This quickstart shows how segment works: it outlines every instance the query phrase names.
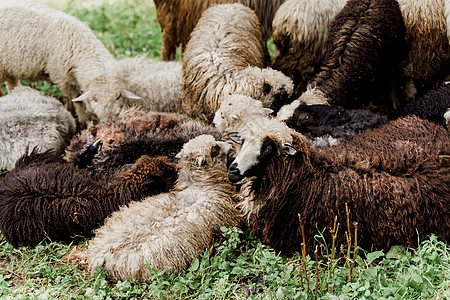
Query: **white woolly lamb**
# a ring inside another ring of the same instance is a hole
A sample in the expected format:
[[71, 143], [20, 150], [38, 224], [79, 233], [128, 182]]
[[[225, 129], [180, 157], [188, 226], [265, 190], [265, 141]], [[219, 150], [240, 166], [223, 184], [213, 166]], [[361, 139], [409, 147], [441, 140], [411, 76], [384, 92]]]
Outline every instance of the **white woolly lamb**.
[[211, 135], [201, 135], [187, 142], [178, 155], [180, 168], [178, 182], [171, 192], [151, 197], [124, 207], [106, 220], [105, 225], [96, 231], [96, 236], [90, 242], [86, 252], [78, 254], [79, 259], [85, 257], [89, 268], [93, 273], [97, 267], [101, 268], [109, 278], [120, 280], [148, 280], [150, 275], [148, 264], [157, 269], [164, 269], [172, 272], [185, 268], [192, 259], [202, 254], [211, 242], [214, 233], [219, 233], [222, 226], [237, 226], [241, 220], [240, 215], [235, 207], [235, 188], [227, 181], [226, 168], [227, 153], [231, 148], [231, 144], [215, 141]]
[[125, 58], [118, 60], [122, 70], [122, 74], [125, 88], [143, 99], [136, 104], [147, 111], [168, 112], [183, 113], [182, 102], [183, 91], [182, 66], [180, 62], [160, 62], [144, 56], [139, 56], [135, 57]]
[[190, 116], [211, 122], [225, 95], [234, 94], [241, 94], [262, 101], [264, 106], [277, 109], [287, 102], [293, 91], [293, 81], [278, 71], [268, 68], [264, 68], [264, 53], [262, 45], [261, 30], [258, 19], [251, 9], [240, 4], [223, 4], [208, 8], [203, 14], [192, 33], [183, 55], [183, 106]]
[[74, 119], [58, 100], [50, 97], [46, 97], [38, 91], [28, 87], [23, 86], [19, 86], [7, 95], [0, 98], [0, 166], [12, 169], [16, 161], [26, 152], [27, 148], [31, 150], [36, 146], [43, 151], [51, 149], [57, 153], [61, 153], [67, 144], [69, 139], [75, 132], [76, 128]]
[[[105, 121], [119, 112], [123, 104], [124, 98], [138, 98], [131, 93], [124, 90], [116, 68], [117, 64], [114, 58], [97, 38], [87, 25], [75, 18], [65, 13], [37, 3], [17, 1], [1, 1], [0, 6], [0, 36], [2, 40], [0, 44], [0, 82], [8, 81], [9, 87], [17, 85], [20, 80], [36, 81], [41, 80], [48, 80], [57, 85], [68, 99], [67, 105], [70, 111], [72, 107], [70, 100], [77, 101], [85, 101], [86, 109], [79, 102], [75, 107], [81, 124], [86, 124], [91, 118], [87, 112], [96, 114], [100, 121]], [[85, 92], [80, 97], [76, 98], [81, 92]]]

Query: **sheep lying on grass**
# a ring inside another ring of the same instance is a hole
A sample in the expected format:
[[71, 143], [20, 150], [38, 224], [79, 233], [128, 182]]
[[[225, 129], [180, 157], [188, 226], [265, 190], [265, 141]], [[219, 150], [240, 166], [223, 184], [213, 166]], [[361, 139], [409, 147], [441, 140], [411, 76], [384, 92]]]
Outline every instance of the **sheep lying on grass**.
[[[251, 232], [276, 250], [289, 253], [299, 250], [302, 239], [299, 220], [299, 214], [303, 222], [307, 249], [312, 253], [314, 248], [314, 237], [317, 231], [332, 228], [335, 217], [342, 227], [346, 226], [346, 202], [349, 209], [349, 221], [358, 223], [358, 245], [365, 249], [387, 249], [393, 245], [417, 246], [418, 238], [433, 233], [445, 241], [450, 241], [450, 203], [447, 198], [450, 193], [450, 136], [445, 128], [413, 116], [392, 121], [380, 128], [343, 140], [339, 145], [326, 148], [312, 148], [308, 140], [282, 123], [272, 119], [260, 120], [251, 129], [240, 133], [243, 140], [242, 149], [228, 169], [228, 177], [233, 183], [243, 182], [240, 192], [242, 199], [241, 205], [247, 213]], [[345, 244], [344, 230], [340, 230], [336, 241], [337, 245]], [[326, 234], [327, 241], [332, 242]]]
[[291, 80], [280, 72], [269, 68], [264, 68], [264, 55], [262, 47], [260, 26], [257, 18], [251, 9], [240, 4], [226, 4], [211, 7], [204, 12], [192, 34], [183, 56], [183, 106], [190, 116], [209, 122], [213, 120], [214, 114], [218, 109], [225, 95], [234, 94], [241, 94], [262, 101], [264, 106], [277, 110], [286, 103], [293, 90], [293, 84]]
[[84, 106], [79, 102], [75, 107], [80, 123], [85, 125], [91, 118], [90, 114], [95, 113], [100, 121], [104, 122], [119, 112], [126, 98], [139, 98], [123, 88], [117, 68], [117, 63], [113, 57], [90, 29], [84, 23], [73, 17], [45, 5], [31, 2], [4, 1], [0, 2], [0, 36], [2, 40], [0, 44], [0, 83], [8, 81], [9, 86], [17, 85], [20, 80], [36, 81], [41, 80], [48, 80], [57, 85], [66, 97], [69, 110], [72, 110], [71, 101], [84, 101]]
[[173, 185], [177, 175], [177, 167], [169, 162], [167, 158], [142, 156], [129, 170], [118, 171], [114, 176], [104, 178], [100, 181], [95, 181], [91, 179], [88, 173], [64, 162], [49, 151], [41, 153], [33, 150], [30, 154], [26, 154], [18, 160], [14, 168], [0, 183], [0, 230], [10, 244], [16, 247], [21, 246], [35, 246], [47, 236], [54, 240], [66, 242], [71, 242], [78, 234], [88, 237], [92, 235], [92, 231], [102, 225], [106, 217], [110, 216], [112, 212], [134, 200], [140, 200], [144, 197], [166, 191]]
[[58, 100], [44, 95], [38, 91], [28, 87], [22, 86], [16, 88], [7, 95], [0, 98], [0, 167], [13, 168], [15, 162], [25, 153], [27, 148], [39, 147], [42, 151], [48, 150], [52, 150], [60, 154], [68, 143], [70, 138], [75, 132], [76, 128], [74, 119]]
[[[65, 160], [85, 169], [94, 177], [102, 178], [105, 173], [115, 172], [115, 170], [127, 164], [134, 163], [141, 155], [158, 156], [166, 156], [173, 162], [176, 154], [181, 150], [184, 143], [201, 134], [211, 134], [217, 138], [221, 136], [213, 127], [176, 114], [154, 113], [148, 113], [134, 109], [129, 109], [121, 112], [114, 122], [104, 125], [91, 126], [76, 136], [66, 150]], [[91, 146], [100, 140], [102, 144], [101, 149]]]
[[95, 236], [89, 243], [88, 250], [73, 256], [86, 259], [90, 271], [94, 272], [97, 267], [103, 270], [109, 278], [117, 280], [150, 280], [149, 266], [161, 270], [178, 271], [188, 266], [192, 259], [201, 255], [212, 241], [213, 234], [220, 233], [220, 227], [225, 226], [229, 227], [239, 225], [241, 218], [235, 207], [235, 190], [226, 177], [227, 152], [232, 148], [230, 144], [216, 141], [210, 135], [201, 135], [187, 142], [178, 155], [180, 168], [178, 182], [170, 192], [147, 198], [123, 208], [106, 220], [105, 225], [95, 231]]
[[261, 29], [264, 41], [268, 40], [272, 34], [272, 20], [278, 8], [285, 0], [273, 0], [269, 1], [251, 0], [155, 0], [158, 20], [161, 26], [163, 47], [161, 55], [162, 60], [175, 60], [176, 53], [176, 49], [181, 43], [180, 52], [182, 53], [190, 38], [190, 36], [202, 14], [207, 8], [216, 4], [235, 3], [240, 3], [249, 7], [253, 10], [258, 17], [261, 24]]
[[140, 96], [142, 99], [134, 102], [137, 106], [148, 111], [163, 112], [183, 113], [182, 106], [182, 89], [183, 85], [182, 72], [182, 66], [180, 62], [159, 62], [144, 56], [120, 59], [119, 62], [121, 68], [125, 88], [135, 94]]

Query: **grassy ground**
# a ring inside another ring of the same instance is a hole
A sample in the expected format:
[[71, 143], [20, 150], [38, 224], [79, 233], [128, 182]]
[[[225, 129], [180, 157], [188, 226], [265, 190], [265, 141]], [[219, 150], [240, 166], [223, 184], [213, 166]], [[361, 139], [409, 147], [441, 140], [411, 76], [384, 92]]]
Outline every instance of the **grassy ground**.
[[[322, 235], [319, 231], [316, 238], [321, 259], [296, 253], [293, 257], [278, 256], [273, 250], [255, 240], [245, 231], [224, 228], [225, 238], [218, 238], [212, 246], [204, 252], [203, 256], [194, 260], [186, 271], [170, 275], [162, 271], [153, 271], [152, 282], [108, 281], [100, 270], [92, 275], [64, 261], [64, 256], [76, 245], [66, 245], [46, 240], [34, 249], [22, 248], [14, 249], [0, 234], [0, 299], [202, 299], [240, 299], [244, 298], [263, 299], [340, 299], [450, 299], [450, 246], [433, 236], [425, 238], [416, 250], [395, 247], [385, 252], [370, 252], [360, 249], [355, 253], [325, 243]], [[161, 34], [153, 2], [141, 0], [76, 1], [58, 0], [40, 0], [69, 13], [86, 22], [111, 52], [118, 57], [147, 53], [150, 57], [159, 58], [161, 47]], [[59, 91], [45, 83], [36, 85], [48, 94], [60, 96]], [[85, 248], [88, 241], [84, 241], [79, 244]], [[0, 171], [0, 181], [6, 172]], [[329, 228], [323, 234], [329, 234]]]

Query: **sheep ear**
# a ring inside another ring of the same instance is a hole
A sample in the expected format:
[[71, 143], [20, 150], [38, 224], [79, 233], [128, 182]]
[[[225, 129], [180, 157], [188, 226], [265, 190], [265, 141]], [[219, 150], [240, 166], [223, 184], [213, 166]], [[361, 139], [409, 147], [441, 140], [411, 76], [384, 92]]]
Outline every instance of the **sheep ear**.
[[291, 145], [287, 143], [283, 145], [283, 153], [287, 155], [293, 155], [297, 154], [298, 150], [296, 149]]
[[228, 138], [229, 138], [234, 142], [238, 144], [243, 144], [242, 138], [240, 136], [238, 132], [232, 132], [227, 134]]
[[72, 102], [80, 102], [84, 101], [89, 100], [90, 96], [91, 96], [91, 92], [89, 91], [81, 95], [80, 96], [73, 99], [72, 98]]
[[136, 100], [141, 100], [142, 98], [126, 90], [122, 90], [122, 96], [129, 99]]
[[269, 108], [264, 108], [264, 113], [269, 116], [273, 113], [275, 112], [271, 109]]

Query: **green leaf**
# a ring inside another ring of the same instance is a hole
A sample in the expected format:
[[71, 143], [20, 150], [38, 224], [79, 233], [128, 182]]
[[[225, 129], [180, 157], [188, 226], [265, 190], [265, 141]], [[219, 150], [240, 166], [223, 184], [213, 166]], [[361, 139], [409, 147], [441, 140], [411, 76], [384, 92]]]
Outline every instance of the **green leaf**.
[[381, 257], [385, 255], [384, 254], [382, 251], [376, 251], [374, 252], [368, 253], [366, 256], [366, 260], [368, 264], [372, 263], [372, 262]]
[[198, 270], [200, 263], [198, 259], [199, 258], [194, 258], [192, 261], [191, 265], [189, 269], [190, 271], [194, 271]]

